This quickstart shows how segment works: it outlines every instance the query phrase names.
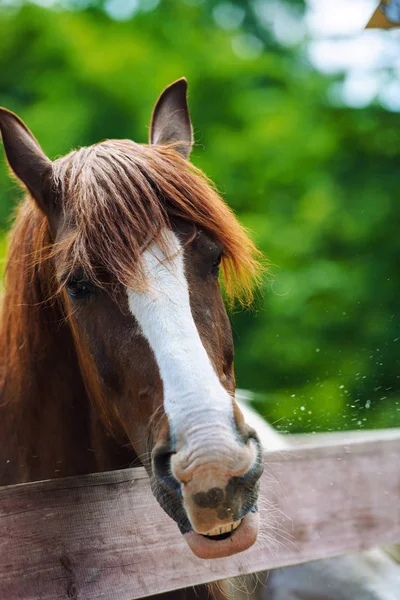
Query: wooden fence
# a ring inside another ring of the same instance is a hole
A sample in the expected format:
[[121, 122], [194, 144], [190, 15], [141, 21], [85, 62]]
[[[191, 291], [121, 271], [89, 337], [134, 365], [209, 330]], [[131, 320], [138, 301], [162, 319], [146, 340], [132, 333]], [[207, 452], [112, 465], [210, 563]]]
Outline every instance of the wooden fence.
[[230, 558], [207, 561], [195, 558], [178, 532], [176, 524], [166, 516], [153, 497], [144, 470], [140, 468], [0, 488], [0, 599], [5, 600], [130, 600], [161, 592], [229, 577], [346, 553], [375, 546], [400, 542], [400, 429], [360, 433], [336, 434], [291, 438], [297, 444], [289, 450], [266, 453], [266, 468], [261, 484], [261, 540], [245, 552]]

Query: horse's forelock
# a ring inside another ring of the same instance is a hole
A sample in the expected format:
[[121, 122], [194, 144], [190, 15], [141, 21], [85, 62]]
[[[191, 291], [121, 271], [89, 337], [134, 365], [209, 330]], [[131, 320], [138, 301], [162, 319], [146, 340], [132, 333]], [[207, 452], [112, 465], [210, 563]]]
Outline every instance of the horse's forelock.
[[251, 300], [253, 286], [260, 272], [259, 253], [235, 217], [203, 174], [178, 154], [172, 146], [154, 146], [140, 145], [128, 140], [109, 140], [74, 152], [54, 162], [54, 179], [62, 190], [64, 214], [67, 222], [67, 233], [54, 249], [55, 253], [63, 254], [67, 272], [79, 267], [96, 285], [103, 285], [99, 273], [103, 268], [124, 286], [144, 284], [141, 259], [144, 248], [152, 242], [162, 243], [161, 230], [170, 227], [170, 220], [177, 217], [205, 230], [224, 246], [223, 268], [227, 293], [230, 300], [236, 296], [246, 303]]

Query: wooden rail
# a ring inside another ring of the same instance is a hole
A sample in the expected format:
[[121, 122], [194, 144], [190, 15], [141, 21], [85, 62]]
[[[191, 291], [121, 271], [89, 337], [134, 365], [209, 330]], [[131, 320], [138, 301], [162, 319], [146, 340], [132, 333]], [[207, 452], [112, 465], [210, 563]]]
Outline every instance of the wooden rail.
[[400, 542], [400, 430], [375, 431], [367, 437], [354, 432], [344, 440], [327, 434], [306, 444], [297, 435], [293, 449], [266, 454], [266, 468], [261, 487], [261, 511], [262, 521], [260, 541], [246, 552], [227, 559], [208, 561], [198, 559], [189, 551], [174, 522], [167, 517], [151, 494], [147, 477], [143, 469], [132, 469], [0, 488], [0, 598], [5, 600], [130, 600], [153, 594], [242, 574], [328, 557], [379, 545]]

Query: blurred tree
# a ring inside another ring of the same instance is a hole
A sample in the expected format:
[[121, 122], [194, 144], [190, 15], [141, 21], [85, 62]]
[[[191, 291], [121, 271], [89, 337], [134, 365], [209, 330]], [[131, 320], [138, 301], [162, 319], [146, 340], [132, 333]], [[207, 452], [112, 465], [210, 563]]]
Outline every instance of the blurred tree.
[[[0, 104], [19, 113], [34, 131], [47, 153], [53, 158], [77, 146], [89, 144], [107, 137], [129, 137], [144, 143], [151, 108], [162, 87], [184, 74], [189, 79], [191, 108], [197, 144], [193, 159], [217, 184], [271, 261], [274, 278], [266, 281], [254, 312], [234, 313], [232, 319], [236, 340], [236, 369], [239, 386], [256, 391], [256, 404], [261, 412], [285, 431], [400, 425], [400, 324], [398, 262], [400, 246], [396, 175], [400, 144], [397, 115], [375, 106], [361, 110], [332, 107], [327, 96], [331, 80], [315, 72], [306, 61], [302, 45], [289, 49], [280, 45], [260, 17], [261, 2], [120, 0], [65, 1], [51, 9], [24, 2], [0, 2]], [[0, 226], [5, 230], [17, 193], [2, 161], [0, 171]], [[301, 16], [303, 1], [282, 4]]]

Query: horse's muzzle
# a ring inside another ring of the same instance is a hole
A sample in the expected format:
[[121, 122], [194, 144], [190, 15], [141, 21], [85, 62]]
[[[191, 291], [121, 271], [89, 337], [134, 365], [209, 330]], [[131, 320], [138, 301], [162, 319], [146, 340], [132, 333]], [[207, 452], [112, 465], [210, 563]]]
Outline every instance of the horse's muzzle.
[[156, 489], [162, 490], [162, 494], [156, 494], [161, 505], [177, 522], [189, 546], [196, 555], [202, 558], [217, 558], [231, 555], [244, 550], [251, 546], [257, 538], [258, 526], [257, 500], [258, 496], [259, 479], [263, 471], [263, 453], [257, 436], [252, 433], [242, 444], [238, 440], [228, 454], [227, 448], [221, 448], [221, 452], [212, 454], [209, 448], [199, 453], [189, 462], [185, 446], [177, 452], [171, 452], [168, 444], [155, 447], [153, 451], [153, 474], [157, 483]]

